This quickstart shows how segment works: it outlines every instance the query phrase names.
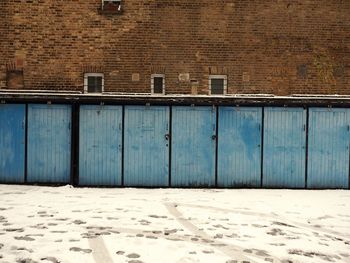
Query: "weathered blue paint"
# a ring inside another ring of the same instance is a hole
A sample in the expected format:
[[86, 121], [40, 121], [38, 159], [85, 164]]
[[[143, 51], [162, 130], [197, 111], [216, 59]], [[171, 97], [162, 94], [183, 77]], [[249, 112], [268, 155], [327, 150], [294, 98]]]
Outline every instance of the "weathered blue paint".
[[80, 106], [79, 155], [79, 184], [82, 185], [115, 186], [120, 186], [122, 179], [122, 112], [123, 114], [122, 106], [105, 106], [83, 105]]
[[24, 182], [24, 170], [25, 136], [25, 105], [17, 104], [0, 104], [0, 183], [20, 183]]
[[348, 188], [349, 184], [349, 159], [350, 109], [309, 108], [309, 136], [308, 159], [308, 173], [307, 184], [308, 188]]
[[263, 163], [263, 187], [280, 188], [305, 188], [305, 182], [306, 148], [306, 110], [302, 108], [278, 108], [266, 107], [264, 115], [264, 140]]
[[27, 181], [33, 183], [70, 183], [71, 151], [71, 105], [54, 105], [28, 104], [28, 135], [27, 156], [28, 160], [27, 169]]
[[261, 183], [261, 137], [262, 115], [262, 109], [254, 107], [219, 107], [218, 137], [218, 186], [223, 187], [260, 187]]
[[155, 106], [125, 106], [124, 135], [124, 186], [143, 186], [147, 187], [168, 186], [169, 182], [169, 140], [167, 134], [169, 134], [169, 107]]
[[212, 107], [196, 107], [174, 106], [172, 112], [172, 154], [171, 177], [171, 185], [177, 187], [194, 187], [215, 186], [215, 162], [216, 140], [216, 109]]

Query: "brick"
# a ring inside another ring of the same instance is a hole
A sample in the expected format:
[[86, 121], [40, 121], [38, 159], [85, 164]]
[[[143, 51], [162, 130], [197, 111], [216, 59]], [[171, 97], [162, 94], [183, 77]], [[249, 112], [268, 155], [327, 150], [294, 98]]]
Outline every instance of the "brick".
[[[304, 94], [350, 94], [350, 40], [349, 35], [350, 13], [350, 1], [338, 0], [281, 0], [277, 1], [273, 0], [223, 0], [219, 1], [205, 0], [147, 0], [141, 1], [123, 0], [123, 12], [117, 15], [100, 13], [101, 0], [79, 0], [73, 1], [53, 0], [30, 1], [26, 0], [0, 0], [0, 88], [6, 88], [6, 65], [13, 62], [18, 69], [23, 67], [24, 89], [69, 90], [83, 90], [83, 72], [103, 72], [105, 77], [105, 91], [112, 92], [150, 93], [150, 74], [166, 74], [166, 94], [208, 94], [208, 83], [209, 74], [224, 74], [228, 76], [228, 93], [268, 93], [277, 95]], [[179, 81], [179, 74], [188, 73], [186, 81]], [[198, 84], [192, 85], [190, 79], [196, 79]], [[141, 77], [136, 81], [135, 71]], [[12, 86], [23, 88], [21, 83]]]

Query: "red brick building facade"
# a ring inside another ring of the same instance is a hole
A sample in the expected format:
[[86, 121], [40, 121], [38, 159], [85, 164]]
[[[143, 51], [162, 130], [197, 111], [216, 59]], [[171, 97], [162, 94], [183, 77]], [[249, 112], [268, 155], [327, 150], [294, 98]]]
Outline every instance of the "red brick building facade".
[[222, 75], [227, 77], [227, 94], [269, 94], [280, 95], [303, 94], [337, 94], [350, 95], [350, 1], [346, 0], [215, 0], [121, 0], [121, 10], [114, 12], [101, 11], [101, 0], [2, 0], [0, 6], [0, 89], [55, 90], [84, 91], [84, 73], [104, 73], [104, 92], [151, 93], [151, 74], [162, 74], [165, 78], [165, 94], [209, 94], [209, 75]]

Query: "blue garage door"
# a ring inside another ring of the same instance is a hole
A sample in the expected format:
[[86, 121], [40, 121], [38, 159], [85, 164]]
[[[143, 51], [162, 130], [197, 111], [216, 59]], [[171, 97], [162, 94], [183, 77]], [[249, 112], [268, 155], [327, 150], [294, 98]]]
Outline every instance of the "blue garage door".
[[309, 137], [308, 170], [307, 184], [309, 188], [348, 188], [349, 184], [349, 141], [350, 109], [336, 109], [314, 108], [310, 108], [309, 115]]
[[178, 107], [173, 107], [172, 116], [172, 155], [171, 178], [171, 185], [177, 187], [188, 187], [211, 186], [215, 186], [215, 161], [216, 139], [216, 109], [211, 107], [192, 107], [180, 106]]
[[306, 152], [306, 110], [302, 108], [271, 108], [265, 108], [264, 125], [263, 177], [263, 187], [280, 188], [305, 188], [305, 174]]
[[122, 177], [122, 106], [103, 106], [83, 105], [80, 106], [79, 157], [79, 185], [86, 185], [115, 186], [121, 185]]
[[218, 186], [223, 187], [261, 187], [261, 136], [262, 108], [223, 107], [219, 107], [218, 140]]
[[124, 128], [125, 134], [124, 147], [124, 186], [144, 186], [148, 187], [165, 186], [169, 186], [169, 107], [125, 106], [125, 124]]
[[5, 183], [15, 183], [24, 182], [24, 169], [25, 135], [25, 105], [5, 104], [1, 104], [0, 107], [0, 182]]
[[70, 183], [71, 147], [71, 105], [49, 105], [29, 104], [28, 107], [28, 147], [27, 145], [28, 157], [27, 178], [28, 182], [47, 183]]

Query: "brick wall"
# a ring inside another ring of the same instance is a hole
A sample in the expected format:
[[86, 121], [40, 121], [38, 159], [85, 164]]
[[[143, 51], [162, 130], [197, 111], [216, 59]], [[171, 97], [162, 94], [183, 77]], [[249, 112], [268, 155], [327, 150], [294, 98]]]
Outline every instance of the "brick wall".
[[[9, 64], [17, 70], [23, 70], [24, 86], [18, 85], [13, 88], [38, 89], [83, 90], [83, 73], [89, 71], [103, 72], [105, 76], [105, 90], [119, 92], [150, 92], [150, 76], [154, 73], [166, 74], [166, 93], [189, 93], [196, 88], [200, 94], [208, 94], [208, 74], [226, 74], [228, 78], [228, 93], [268, 93], [283, 95], [302, 93], [309, 94], [350, 94], [350, 1], [346, 0], [197, 0], [123, 0], [123, 15], [104, 15], [99, 12], [101, 0], [6, 0], [0, 2], [0, 88], [6, 88], [6, 68]], [[189, 77], [179, 81], [179, 74], [185, 76]], [[139, 80], [131, 78], [139, 73]]]

